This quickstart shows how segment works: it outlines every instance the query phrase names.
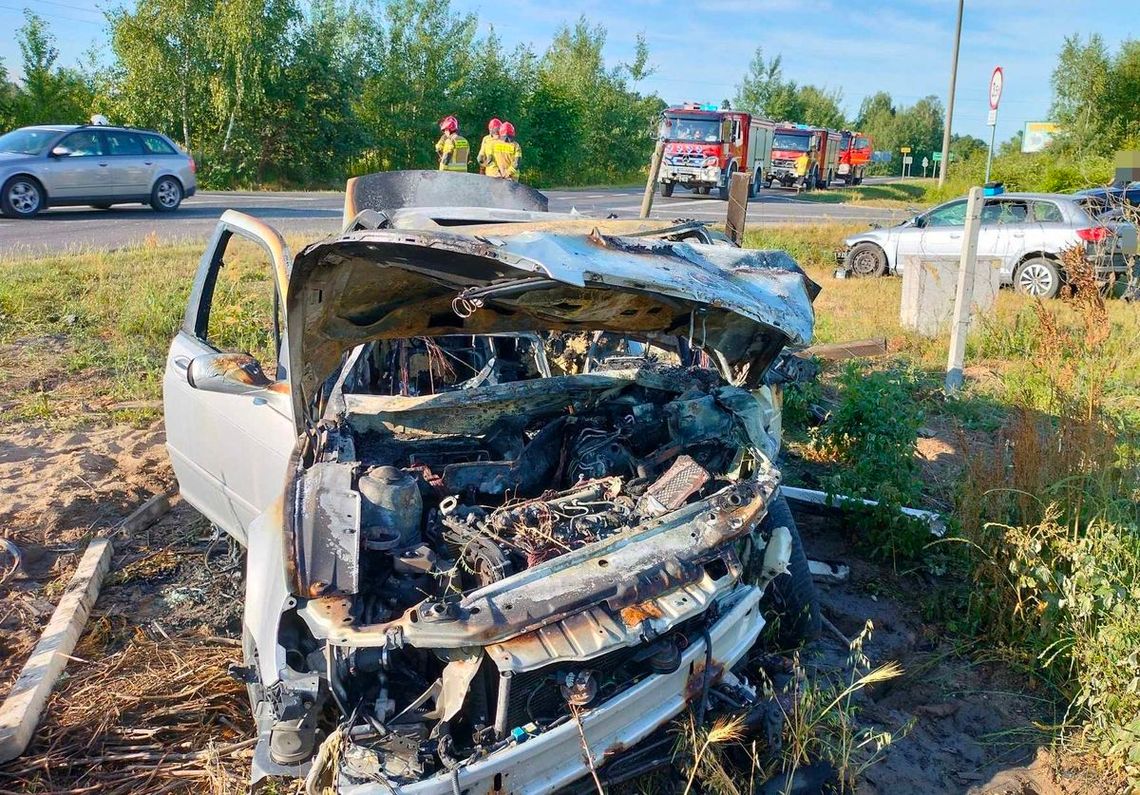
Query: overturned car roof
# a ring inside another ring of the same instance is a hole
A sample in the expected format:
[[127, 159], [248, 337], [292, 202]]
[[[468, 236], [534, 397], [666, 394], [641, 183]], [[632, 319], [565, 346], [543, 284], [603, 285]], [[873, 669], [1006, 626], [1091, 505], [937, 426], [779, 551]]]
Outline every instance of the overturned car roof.
[[[682, 334], [717, 358], [739, 383], [755, 383], [784, 345], [805, 346], [811, 341], [814, 318], [812, 302], [819, 290], [787, 253], [669, 240], [641, 230], [628, 236], [604, 233], [605, 221], [586, 233], [582, 220], [569, 220], [538, 211], [527, 193], [528, 207], [506, 207], [495, 187], [504, 181], [455, 173], [458, 185], [452, 206], [474, 207], [471, 190], [489, 182], [490, 210], [518, 210], [516, 220], [491, 226], [440, 225], [425, 219], [424, 228], [358, 228], [309, 246], [298, 254], [290, 273], [286, 305], [290, 367], [297, 418], [307, 416], [322, 382], [335, 371], [345, 351], [369, 340], [448, 335], [560, 330], [565, 331], [600, 330], [648, 335]], [[443, 172], [429, 172], [434, 201], [438, 203]], [[419, 205], [357, 208], [391, 215]], [[404, 188], [410, 180], [406, 171], [372, 177], [399, 180]], [[402, 216], [429, 219], [442, 213], [427, 210]], [[500, 214], [468, 219], [471, 224], [501, 218]], [[415, 190], [404, 190], [403, 201], [416, 202]]]

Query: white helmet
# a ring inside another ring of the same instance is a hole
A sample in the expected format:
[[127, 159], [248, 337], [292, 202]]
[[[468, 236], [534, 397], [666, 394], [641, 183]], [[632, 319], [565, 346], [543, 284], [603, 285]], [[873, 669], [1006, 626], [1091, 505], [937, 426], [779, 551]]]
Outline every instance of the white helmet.
[[98, 126], [108, 126], [111, 124], [105, 115], [99, 114], [95, 114], [91, 117], [90, 124]]

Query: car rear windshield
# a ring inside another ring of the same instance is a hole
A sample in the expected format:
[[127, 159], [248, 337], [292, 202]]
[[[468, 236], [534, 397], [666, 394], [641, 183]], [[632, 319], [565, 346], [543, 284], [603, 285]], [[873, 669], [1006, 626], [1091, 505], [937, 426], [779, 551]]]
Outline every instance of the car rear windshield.
[[34, 155], [42, 152], [51, 140], [58, 136], [58, 131], [29, 129], [20, 129], [0, 136], [0, 152], [8, 153]]

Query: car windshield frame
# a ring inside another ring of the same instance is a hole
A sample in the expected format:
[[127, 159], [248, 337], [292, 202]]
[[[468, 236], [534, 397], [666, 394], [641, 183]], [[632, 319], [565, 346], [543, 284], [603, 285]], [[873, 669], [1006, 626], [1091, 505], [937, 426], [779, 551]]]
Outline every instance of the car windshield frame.
[[[28, 155], [33, 156], [44, 153], [54, 140], [61, 134], [61, 130], [54, 130], [31, 128], [20, 128], [0, 136], [0, 153]], [[32, 147], [32, 142], [38, 138], [40, 142], [37, 146]], [[16, 143], [22, 141], [26, 143]]]

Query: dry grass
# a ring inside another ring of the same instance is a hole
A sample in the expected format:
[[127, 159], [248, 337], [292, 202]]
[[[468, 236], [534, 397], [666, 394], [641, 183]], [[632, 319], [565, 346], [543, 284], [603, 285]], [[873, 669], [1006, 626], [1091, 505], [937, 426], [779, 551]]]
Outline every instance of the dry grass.
[[241, 654], [234, 646], [202, 641], [152, 639], [140, 633], [121, 652], [105, 655], [104, 635], [97, 624], [85, 634], [58, 692], [53, 696], [33, 746], [22, 758], [0, 770], [0, 789], [13, 785], [22, 793], [70, 793], [93, 792], [109, 794], [180, 792], [225, 795], [244, 791], [253, 741], [245, 689], [226, 674], [227, 664]]

